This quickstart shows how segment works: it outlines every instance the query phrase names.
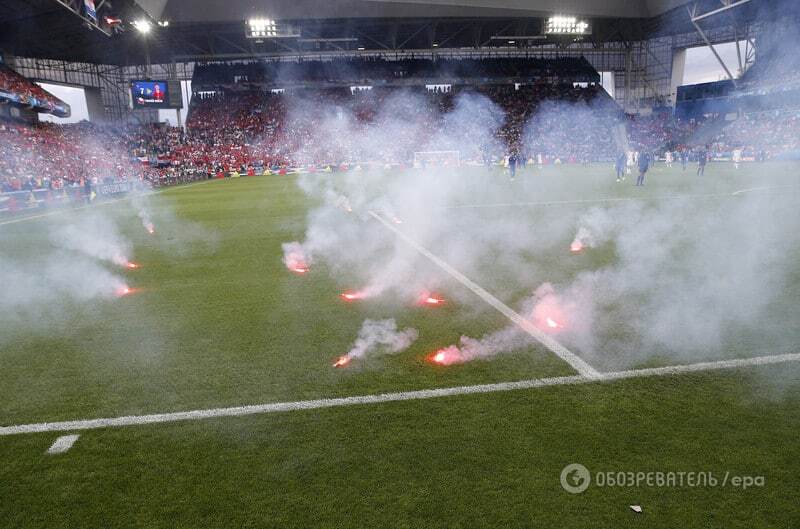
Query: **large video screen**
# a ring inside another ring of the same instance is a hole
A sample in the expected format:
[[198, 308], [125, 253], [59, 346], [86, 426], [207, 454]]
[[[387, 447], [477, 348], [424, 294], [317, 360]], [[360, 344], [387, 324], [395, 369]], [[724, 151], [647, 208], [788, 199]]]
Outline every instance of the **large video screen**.
[[131, 84], [132, 103], [134, 108], [181, 108], [181, 96], [178, 83], [171, 83], [161, 80], [151, 80], [143, 81], [133, 81]]

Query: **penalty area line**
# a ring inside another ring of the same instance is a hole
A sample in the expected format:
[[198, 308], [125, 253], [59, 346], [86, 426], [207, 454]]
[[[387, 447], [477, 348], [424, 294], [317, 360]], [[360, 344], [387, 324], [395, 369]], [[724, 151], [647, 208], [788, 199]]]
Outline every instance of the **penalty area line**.
[[567, 363], [581, 375], [588, 378], [596, 378], [600, 376], [599, 372], [578, 356], [518, 313], [454, 268], [377, 214], [373, 211], [369, 211], [370, 215], [412, 247], [427, 258], [502, 314], [545, 347]]
[[[639, 369], [605, 373], [593, 378], [577, 375], [477, 385], [452, 387], [368, 395], [244, 406], [133, 416], [28, 424], [0, 427], [0, 436], [50, 432], [74, 431], [209, 419], [213, 418], [232, 417], [360, 405], [376, 404], [476, 394], [483, 394], [569, 385], [604, 383], [637, 378], [674, 376], [682, 374], [777, 364], [800, 361], [800, 353], [785, 354], [653, 368]], [[58, 444], [71, 446], [77, 436], [70, 436]]]

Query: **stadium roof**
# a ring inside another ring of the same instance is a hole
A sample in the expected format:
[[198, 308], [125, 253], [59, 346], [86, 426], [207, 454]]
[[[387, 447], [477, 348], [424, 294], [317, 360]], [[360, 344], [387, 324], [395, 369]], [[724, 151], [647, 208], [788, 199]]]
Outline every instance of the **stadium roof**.
[[164, 18], [181, 22], [198, 22], [243, 20], [249, 17], [265, 17], [273, 19], [302, 19], [400, 17], [534, 17], [557, 13], [597, 17], [630, 18], [646, 18], [658, 15], [689, 1], [687, 0], [454, 0], [262, 0], [228, 0], [221, 2], [214, 0], [139, 0], [139, 4], [156, 19]]
[[[240, 59], [281, 54], [294, 55], [369, 52], [393, 53], [433, 49], [482, 49], [511, 46], [528, 49], [547, 43], [567, 47], [575, 38], [542, 37], [543, 18], [554, 13], [587, 17], [592, 23], [592, 34], [584, 39], [593, 44], [641, 40], [652, 36], [694, 31], [685, 8], [686, 0], [245, 0], [95, 0], [101, 25], [92, 25], [78, 13], [84, 0], [0, 0], [0, 50], [14, 55], [81, 62], [129, 65], [187, 60]], [[797, 10], [798, 0], [752, 0], [743, 6], [703, 21], [703, 25], [728, 24], [733, 20], [750, 21], [766, 10], [769, 17], [783, 16], [779, 9]], [[293, 28], [294, 39], [252, 39], [245, 36], [245, 20], [252, 17], [270, 18]], [[154, 29], [147, 35], [138, 34], [131, 23], [149, 16]], [[695, 0], [700, 13], [720, 8], [720, 0]], [[101, 22], [108, 16], [120, 18], [121, 24], [114, 29]], [[157, 27], [156, 21], [169, 21], [169, 27]]]

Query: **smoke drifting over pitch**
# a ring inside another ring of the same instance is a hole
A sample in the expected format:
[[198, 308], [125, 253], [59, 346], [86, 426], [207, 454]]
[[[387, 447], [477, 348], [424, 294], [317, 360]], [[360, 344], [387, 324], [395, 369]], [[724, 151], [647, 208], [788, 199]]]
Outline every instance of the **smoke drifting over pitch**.
[[398, 330], [397, 325], [394, 319], [380, 320], [368, 320], [364, 321], [354, 345], [348, 353], [338, 358], [334, 363], [334, 367], [343, 367], [353, 360], [384, 354], [395, 354], [408, 348], [418, 337], [418, 332], [412, 328], [407, 328], [403, 330]]
[[[740, 354], [734, 348], [746, 344], [750, 353], [769, 353], [754, 337], [775, 330], [775, 336], [781, 336], [772, 306], [784, 290], [794, 272], [800, 222], [789, 197], [742, 194], [706, 202], [695, 198], [623, 202], [607, 206], [575, 205], [567, 207], [538, 206], [497, 208], [468, 207], [475, 205], [575, 197], [574, 183], [547, 170], [527, 169], [524, 182], [512, 190], [503, 176], [454, 167], [398, 167], [397, 161], [410, 159], [413, 152], [458, 148], [462, 160], [480, 160], [482, 147], [489, 141], [495, 153], [503, 154], [495, 137], [497, 108], [488, 98], [475, 94], [456, 96], [455, 108], [432, 128], [422, 116], [429, 100], [407, 93], [390, 95], [372, 124], [358, 123], [341, 110], [314, 101], [292, 109], [292, 120], [314, 123], [298, 152], [311, 154], [329, 142], [347, 146], [350, 172], [305, 174], [297, 178], [301, 189], [319, 204], [308, 214], [308, 229], [296, 252], [320, 262], [347, 285], [359, 285], [363, 297], [381, 296], [398, 301], [398, 307], [413, 303], [421, 291], [439, 291], [468, 313], [479, 314], [492, 309], [452, 282], [420, 254], [367, 214], [372, 211], [384, 217], [413, 239], [531, 319], [533, 323], [600, 368], [625, 368], [658, 357], [699, 360]], [[447, 362], [481, 359], [530, 347], [530, 338], [511, 327], [483, 337], [463, 337]], [[587, 105], [546, 105], [538, 115], [529, 116], [525, 131], [536, 131], [553, 119], [578, 123], [587, 120]], [[553, 258], [579, 260], [583, 268], [573, 273], [559, 271]], [[706, 192], [698, 182], [684, 191], [688, 195]], [[770, 342], [770, 349], [792, 346], [778, 337]], [[533, 292], [527, 300], [518, 301], [518, 291]], [[541, 142], [558, 141], [545, 135]], [[607, 178], [614, 179], [610, 163]], [[548, 277], [555, 269], [560, 277]], [[617, 124], [609, 119], [609, 130]]]

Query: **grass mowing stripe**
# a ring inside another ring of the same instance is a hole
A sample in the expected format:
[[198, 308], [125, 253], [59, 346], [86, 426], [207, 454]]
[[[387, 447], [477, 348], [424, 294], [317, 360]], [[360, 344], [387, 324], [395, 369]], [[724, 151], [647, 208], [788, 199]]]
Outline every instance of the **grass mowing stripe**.
[[491, 294], [438, 257], [374, 212], [370, 211], [370, 215], [423, 255], [509, 319], [516, 325], [563, 360], [584, 377], [593, 378], [599, 377], [600, 373], [586, 362], [550, 336], [539, 329], [529, 321], [513, 310]]
[[230, 417], [358, 405], [427, 399], [462, 395], [490, 393], [568, 385], [610, 382], [627, 379], [663, 376], [673, 376], [688, 373], [749, 367], [800, 361], [800, 353], [794, 353], [729, 360], [605, 373], [594, 378], [577, 375], [478, 385], [452, 387], [370, 395], [265, 404], [135, 416], [29, 424], [0, 427], [0, 436], [36, 433], [83, 430], [207, 419], [211, 418]]

